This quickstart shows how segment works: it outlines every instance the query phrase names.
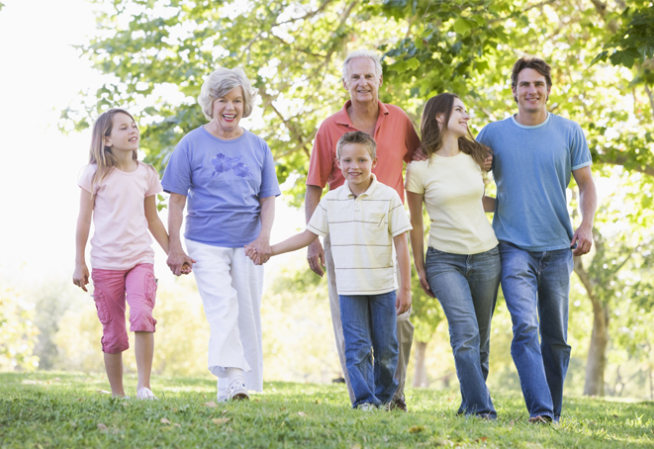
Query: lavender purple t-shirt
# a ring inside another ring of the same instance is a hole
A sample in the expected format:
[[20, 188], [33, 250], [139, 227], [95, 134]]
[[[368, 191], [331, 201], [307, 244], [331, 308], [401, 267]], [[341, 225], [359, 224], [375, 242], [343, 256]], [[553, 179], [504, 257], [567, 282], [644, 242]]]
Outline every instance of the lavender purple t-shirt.
[[164, 191], [187, 196], [187, 209], [185, 238], [214, 246], [236, 248], [249, 244], [257, 238], [261, 228], [259, 199], [279, 195], [280, 191], [271, 150], [264, 140], [248, 131], [234, 140], [222, 140], [212, 135], [201, 126], [184, 136], [171, 155], [162, 180]]

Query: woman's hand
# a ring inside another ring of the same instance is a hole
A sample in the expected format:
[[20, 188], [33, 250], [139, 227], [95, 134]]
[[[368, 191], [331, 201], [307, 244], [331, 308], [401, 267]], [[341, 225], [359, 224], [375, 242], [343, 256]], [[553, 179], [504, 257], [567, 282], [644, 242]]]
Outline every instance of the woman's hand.
[[188, 274], [191, 272], [193, 264], [197, 262], [191, 258], [181, 249], [170, 249], [167, 260], [167, 264], [171, 270], [174, 275], [179, 276], [182, 274]]
[[87, 293], [87, 290], [86, 286], [89, 282], [89, 272], [87, 267], [85, 263], [76, 264], [75, 269], [73, 275], [73, 283]]
[[430, 297], [435, 298], [435, 296], [431, 289], [427, 280], [426, 273], [424, 269], [420, 270], [417, 270], [418, 275], [420, 283], [421, 286], [424, 292]]
[[261, 265], [265, 263], [271, 258], [272, 252], [268, 236], [260, 234], [258, 238], [254, 241], [248, 245], [246, 245], [246, 253], [253, 261], [257, 265]]

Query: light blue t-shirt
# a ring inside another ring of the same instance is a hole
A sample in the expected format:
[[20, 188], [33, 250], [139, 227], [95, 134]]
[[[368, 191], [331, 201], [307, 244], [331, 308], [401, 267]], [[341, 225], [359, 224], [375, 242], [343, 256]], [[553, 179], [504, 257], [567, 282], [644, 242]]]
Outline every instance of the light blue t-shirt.
[[271, 150], [264, 140], [248, 131], [235, 140], [221, 140], [212, 135], [201, 126], [184, 136], [171, 155], [162, 180], [164, 191], [187, 196], [187, 211], [185, 237], [191, 240], [215, 246], [234, 248], [241, 247], [252, 242], [258, 237], [261, 228], [259, 198], [281, 195]]
[[534, 126], [523, 126], [512, 117], [486, 125], [476, 139], [493, 150], [493, 172], [497, 187], [497, 200], [493, 223], [493, 227], [498, 240], [509, 242], [527, 251], [548, 251], [569, 248], [573, 233], [571, 220], [567, 208], [566, 189], [570, 182], [572, 171], [590, 165], [592, 159], [583, 131], [577, 123], [549, 112], [547, 119], [541, 124]]

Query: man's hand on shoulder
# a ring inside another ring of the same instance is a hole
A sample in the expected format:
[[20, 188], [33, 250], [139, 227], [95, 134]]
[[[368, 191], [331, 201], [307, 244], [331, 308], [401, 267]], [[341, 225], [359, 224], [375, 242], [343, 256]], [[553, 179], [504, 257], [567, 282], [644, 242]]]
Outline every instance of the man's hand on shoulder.
[[414, 152], [413, 154], [412, 161], [423, 161], [428, 159], [428, 157], [425, 151], [423, 150], [421, 146], [419, 146]]

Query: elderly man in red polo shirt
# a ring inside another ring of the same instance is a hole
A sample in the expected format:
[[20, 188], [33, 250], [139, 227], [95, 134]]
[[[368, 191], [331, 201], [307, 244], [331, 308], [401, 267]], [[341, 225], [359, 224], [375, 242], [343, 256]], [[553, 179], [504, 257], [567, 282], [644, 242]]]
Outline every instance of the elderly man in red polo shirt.
[[[323, 187], [328, 183], [330, 191], [344, 184], [344, 179], [336, 163], [336, 143], [343, 134], [353, 131], [364, 131], [375, 139], [379, 161], [373, 172], [379, 181], [395, 189], [404, 202], [403, 161], [409, 163], [420, 145], [420, 140], [410, 120], [404, 111], [397, 106], [381, 103], [378, 98], [378, 91], [383, 82], [381, 62], [378, 55], [371, 51], [359, 50], [349, 54], [343, 65], [343, 84], [350, 94], [350, 98], [340, 111], [324, 120], [317, 133], [310, 161], [305, 200], [306, 220], [307, 224], [320, 200]], [[324, 250], [318, 239], [308, 247], [308, 259], [311, 269], [322, 277], [324, 273], [323, 268], [326, 264], [331, 312], [338, 353], [351, 401], [354, 397], [346, 369], [343, 334], [338, 296], [329, 236], [324, 239]], [[409, 320], [410, 310], [397, 316], [397, 334], [400, 350], [395, 377], [399, 384], [391, 406], [406, 411], [404, 387], [414, 328]], [[424, 159], [422, 152], [417, 152], [416, 159]]]

